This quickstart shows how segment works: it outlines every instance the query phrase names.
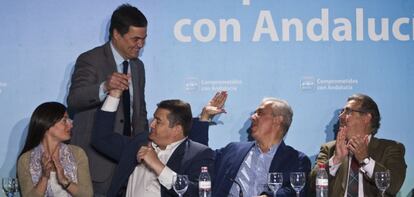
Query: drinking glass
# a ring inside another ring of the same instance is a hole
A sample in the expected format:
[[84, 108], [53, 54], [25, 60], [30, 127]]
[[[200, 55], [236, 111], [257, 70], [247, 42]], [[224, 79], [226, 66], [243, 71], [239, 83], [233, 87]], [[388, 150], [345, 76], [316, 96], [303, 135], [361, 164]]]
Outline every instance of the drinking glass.
[[300, 192], [303, 188], [305, 186], [306, 180], [305, 173], [303, 172], [291, 172], [290, 175], [290, 181], [291, 185], [296, 192], [297, 197], [301, 196], [300, 195]]
[[283, 173], [277, 172], [272, 172], [268, 174], [268, 186], [273, 192], [273, 196], [276, 197], [276, 194], [279, 188], [280, 189], [282, 187], [283, 181]]
[[384, 194], [386, 190], [390, 185], [390, 171], [389, 170], [385, 171], [375, 172], [375, 181], [377, 188], [381, 191], [382, 195], [382, 197], [384, 197]]
[[173, 188], [175, 192], [180, 196], [178, 197], [182, 197], [185, 192], [187, 191], [189, 182], [188, 177], [187, 175], [180, 175], [176, 174], [178, 175], [173, 175]]
[[2, 186], [3, 190], [7, 197], [13, 197], [14, 195], [18, 190], [18, 183], [17, 178], [8, 177], [4, 177], [3, 179], [2, 177]]

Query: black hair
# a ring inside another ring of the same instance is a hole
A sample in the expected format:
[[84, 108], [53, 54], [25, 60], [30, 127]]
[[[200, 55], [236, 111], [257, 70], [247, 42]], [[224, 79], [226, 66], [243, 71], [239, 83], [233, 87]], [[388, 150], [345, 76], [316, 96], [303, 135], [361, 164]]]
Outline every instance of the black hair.
[[45, 134], [47, 130], [63, 118], [66, 111], [66, 107], [62, 104], [57, 102], [47, 102], [38, 106], [33, 112], [29, 123], [28, 132], [26, 139], [25, 144], [19, 156], [19, 157], [24, 153], [34, 148], [40, 144], [43, 139]]
[[148, 22], [144, 14], [139, 10], [135, 7], [130, 5], [131, 4], [123, 4], [117, 8], [113, 13], [111, 19], [111, 23], [109, 29], [109, 39], [110, 41], [113, 35], [113, 32], [115, 29], [122, 35], [126, 34], [129, 30], [130, 25], [131, 26], [138, 27], [147, 27]]
[[183, 128], [183, 132], [184, 136], [188, 136], [190, 130], [192, 125], [192, 115], [191, 108], [190, 104], [180, 100], [176, 99], [174, 100], [164, 100], [157, 104], [158, 109], [159, 108], [168, 110], [170, 112], [167, 117], [169, 121], [169, 126], [170, 128], [176, 125], [181, 125]]

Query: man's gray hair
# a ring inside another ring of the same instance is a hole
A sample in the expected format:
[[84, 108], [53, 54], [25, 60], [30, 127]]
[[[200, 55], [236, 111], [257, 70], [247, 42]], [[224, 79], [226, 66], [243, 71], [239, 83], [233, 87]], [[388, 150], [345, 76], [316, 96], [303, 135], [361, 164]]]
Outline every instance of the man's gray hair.
[[285, 136], [289, 129], [292, 122], [293, 112], [292, 108], [291, 107], [286, 100], [271, 97], [267, 97], [262, 100], [262, 103], [269, 102], [271, 103], [271, 105], [274, 117], [275, 116], [279, 116], [279, 115], [283, 117], [282, 125], [283, 129], [283, 136]]

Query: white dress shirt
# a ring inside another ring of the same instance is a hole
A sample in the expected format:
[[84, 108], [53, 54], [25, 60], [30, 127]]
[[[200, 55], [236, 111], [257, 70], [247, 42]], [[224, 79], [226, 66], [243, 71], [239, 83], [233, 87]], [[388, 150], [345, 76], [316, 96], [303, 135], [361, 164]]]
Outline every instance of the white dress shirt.
[[[140, 196], [140, 194], [145, 194], [146, 197], [161, 197], [161, 185], [168, 189], [172, 189], [172, 178], [176, 173], [166, 166], [162, 171], [158, 178], [155, 173], [151, 170], [144, 164], [140, 164], [135, 167], [134, 172], [130, 175], [128, 183], [126, 197], [133, 197]], [[165, 150], [161, 150], [153, 142], [152, 145], [160, 160], [164, 165], [167, 163], [170, 157], [178, 146], [185, 140], [185, 138], [167, 146]]]

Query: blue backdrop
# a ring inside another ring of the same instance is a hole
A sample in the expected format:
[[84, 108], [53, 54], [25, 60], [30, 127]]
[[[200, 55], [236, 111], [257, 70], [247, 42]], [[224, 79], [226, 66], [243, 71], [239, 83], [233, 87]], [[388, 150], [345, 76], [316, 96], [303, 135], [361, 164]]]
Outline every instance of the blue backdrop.
[[[144, 61], [147, 75], [146, 97], [149, 114], [153, 113], [157, 102], [167, 98], [179, 98], [192, 103], [194, 113], [198, 113], [202, 107], [217, 90], [228, 90], [229, 98], [226, 107], [228, 113], [218, 118], [219, 124], [210, 129], [210, 144], [216, 149], [232, 141], [247, 141], [246, 130], [250, 124], [249, 117], [264, 97], [271, 96], [287, 99], [294, 109], [294, 118], [291, 129], [286, 137], [286, 142], [314, 158], [321, 144], [333, 139], [333, 125], [337, 119], [337, 112], [345, 103], [347, 97], [354, 93], [360, 92], [370, 95], [378, 103], [382, 116], [382, 124], [377, 136], [402, 142], [406, 146], [407, 178], [399, 195], [406, 197], [414, 186], [414, 145], [410, 142], [414, 137], [411, 127], [414, 95], [414, 58], [412, 54], [414, 47], [414, 0], [323, 1], [287, 0], [272, 1], [268, 0], [183, 0], [177, 1], [144, 0], [128, 2], [142, 10], [149, 20], [147, 44], [139, 57]], [[37, 1], [0, 1], [0, 53], [2, 61], [0, 68], [0, 176], [11, 176], [15, 174], [16, 157], [24, 142], [29, 118], [35, 107], [45, 101], [65, 101], [74, 63], [79, 54], [107, 41], [108, 22], [113, 10], [125, 1], [82, 1], [78, 0], [64, 1], [47, 0]]]

